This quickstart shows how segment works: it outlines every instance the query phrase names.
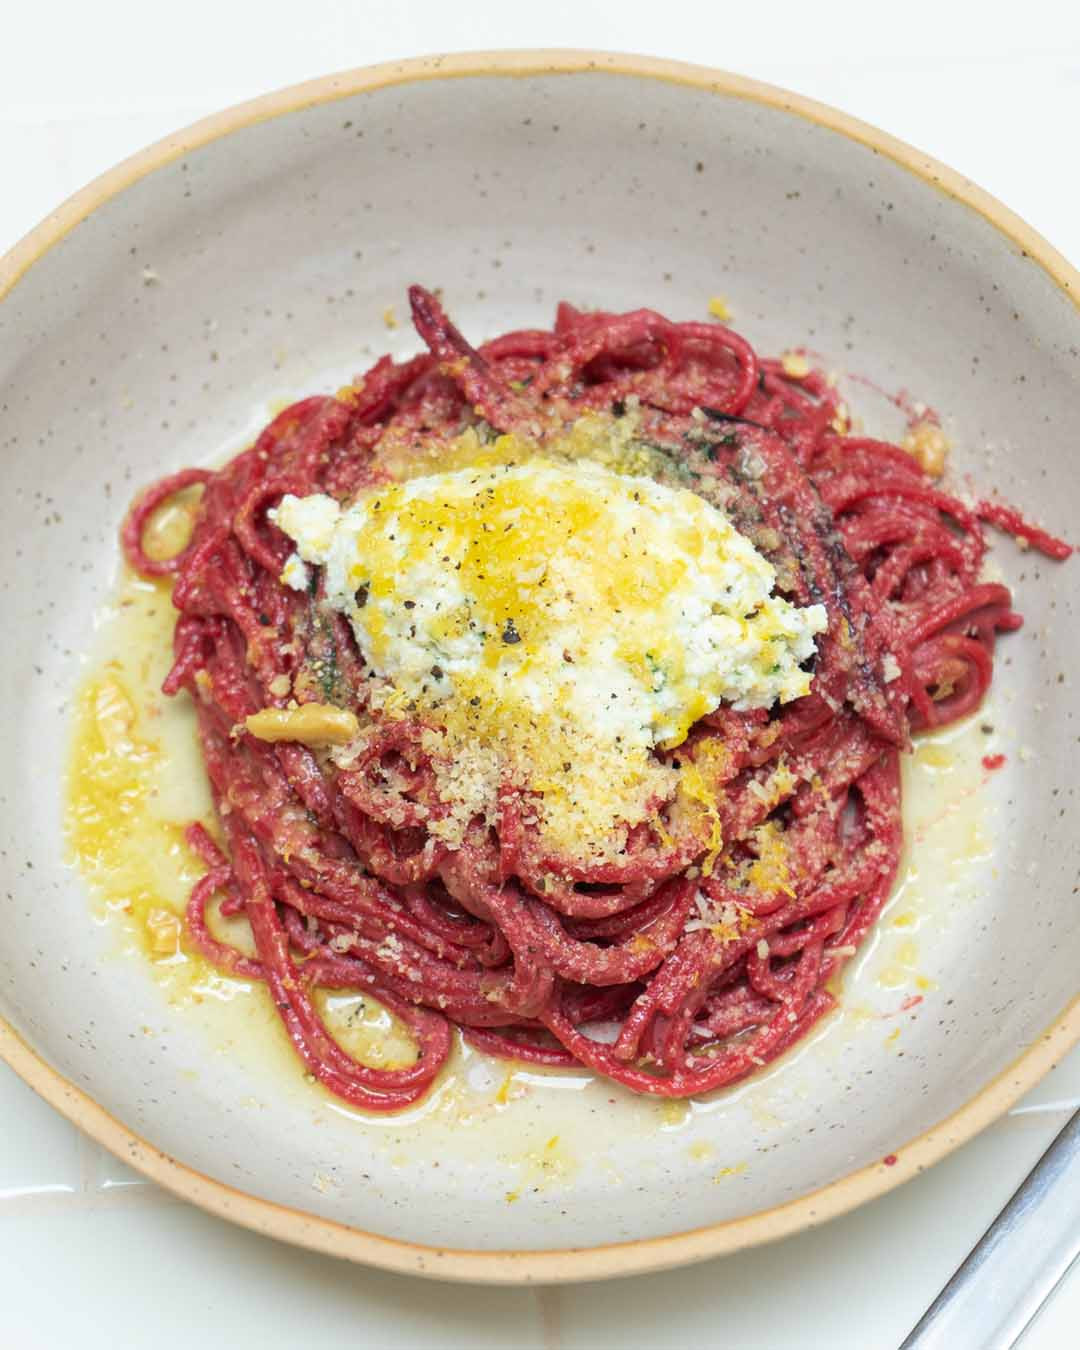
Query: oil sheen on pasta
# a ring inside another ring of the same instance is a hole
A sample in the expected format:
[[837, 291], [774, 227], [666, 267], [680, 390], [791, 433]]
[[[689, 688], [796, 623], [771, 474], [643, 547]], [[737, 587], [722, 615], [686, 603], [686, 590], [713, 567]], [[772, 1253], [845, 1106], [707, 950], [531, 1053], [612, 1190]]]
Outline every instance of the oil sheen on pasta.
[[[243, 1049], [258, 1094], [354, 1119], [357, 1128], [372, 1129], [392, 1164], [404, 1166], [446, 1156], [499, 1158], [517, 1178], [507, 1185], [506, 1204], [516, 1204], [530, 1191], [567, 1185], [582, 1165], [603, 1166], [590, 1146], [599, 1110], [612, 1130], [640, 1135], [686, 1131], [711, 1103], [660, 1102], [619, 1092], [592, 1076], [493, 1061], [459, 1043], [433, 1095], [405, 1117], [354, 1115], [301, 1069], [263, 983], [222, 976], [183, 940], [182, 917], [191, 886], [204, 869], [182, 838], [191, 819], [214, 825], [190, 701], [161, 695], [174, 616], [167, 582], [144, 581], [125, 569], [112, 599], [101, 611], [96, 643], [77, 693], [65, 811], [72, 860], [90, 886], [93, 915], [112, 935], [110, 960], [135, 961], [154, 979], [136, 1029], [151, 1039], [177, 1018], [194, 1027], [210, 1052]], [[876, 1038], [889, 1053], [904, 1048], [904, 1033], [895, 1016], [905, 1001], [923, 999], [930, 1009], [940, 990], [924, 972], [922, 957], [956, 910], [974, 902], [974, 872], [989, 852], [989, 779], [980, 759], [1009, 744], [995, 727], [994, 709], [985, 706], [980, 716], [922, 739], [904, 771], [906, 851], [897, 890], [872, 945], [838, 989], [841, 1007], [811, 1051], [826, 1058], [852, 1038]], [[321, 1000], [327, 1023], [346, 1048], [374, 1065], [407, 1063], [413, 1043], [391, 1015], [369, 996], [331, 994]], [[707, 1141], [687, 1142], [690, 1159], [717, 1184], [745, 1175], [746, 1158], [719, 1157]], [[239, 945], [245, 943], [244, 922], [216, 920], [215, 931]], [[776, 1123], [764, 1088], [752, 1104], [755, 1116]]]

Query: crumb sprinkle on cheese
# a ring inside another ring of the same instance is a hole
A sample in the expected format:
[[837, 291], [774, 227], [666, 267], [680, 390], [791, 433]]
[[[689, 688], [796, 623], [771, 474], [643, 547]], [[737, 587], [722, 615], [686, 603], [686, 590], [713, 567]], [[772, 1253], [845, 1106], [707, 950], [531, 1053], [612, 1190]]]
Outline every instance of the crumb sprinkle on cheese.
[[454, 845], [475, 813], [491, 819], [500, 782], [508, 777], [526, 792], [526, 807], [556, 853], [597, 858], [613, 855], [634, 825], [657, 820], [661, 805], [681, 799], [703, 841], [702, 875], [709, 876], [723, 843], [713, 795], [691, 756], [677, 768], [661, 752], [679, 746], [694, 723], [725, 701], [740, 709], [763, 708], [807, 694], [812, 676], [802, 668], [827, 620], [822, 606], [799, 608], [773, 593], [775, 569], [716, 507], [690, 491], [654, 481], [649, 457], [658, 451], [634, 439], [634, 419], [588, 416], [552, 446], [503, 435], [485, 445], [473, 430], [440, 454], [441, 471], [402, 474], [343, 505], [328, 496], [285, 497], [271, 518], [297, 545], [282, 579], [300, 589], [310, 566], [322, 568], [326, 603], [348, 618], [361, 651], [382, 686], [381, 711], [418, 714], [425, 728], [422, 747], [437, 770], [440, 796], [454, 809], [430, 827]]

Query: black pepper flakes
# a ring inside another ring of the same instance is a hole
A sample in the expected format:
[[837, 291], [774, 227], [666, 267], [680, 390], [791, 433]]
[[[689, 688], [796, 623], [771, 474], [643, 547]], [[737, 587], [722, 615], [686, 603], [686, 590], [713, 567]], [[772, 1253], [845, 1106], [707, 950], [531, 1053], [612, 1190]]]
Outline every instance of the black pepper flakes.
[[501, 635], [501, 639], [504, 644], [513, 645], [520, 642], [521, 638], [515, 626], [513, 618], [509, 618], [506, 622], [505, 626]]

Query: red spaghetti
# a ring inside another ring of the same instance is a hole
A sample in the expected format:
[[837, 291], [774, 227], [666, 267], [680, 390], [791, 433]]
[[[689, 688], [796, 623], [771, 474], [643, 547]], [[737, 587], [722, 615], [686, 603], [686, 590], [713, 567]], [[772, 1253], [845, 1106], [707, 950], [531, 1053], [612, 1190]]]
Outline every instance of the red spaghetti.
[[[758, 357], [745, 341], [721, 324], [674, 323], [652, 311], [588, 314], [560, 304], [554, 329], [512, 332], [474, 350], [426, 290], [412, 288], [413, 319], [430, 352], [399, 364], [384, 356], [347, 392], [293, 403], [220, 472], [186, 470], [155, 485], [135, 503], [122, 530], [125, 554], [137, 572], [175, 577], [175, 660], [163, 688], [192, 696], [225, 848], [195, 824], [187, 837], [209, 869], [192, 891], [186, 923], [190, 942], [223, 970], [265, 983], [306, 1068], [338, 1096], [367, 1110], [400, 1110], [430, 1088], [452, 1047], [451, 1026], [492, 1055], [553, 1066], [584, 1065], [636, 1091], [677, 1098], [704, 1093], [752, 1073], [791, 1046], [835, 1004], [828, 985], [872, 927], [893, 886], [902, 840], [899, 761], [913, 731], [943, 726], [977, 709], [990, 683], [996, 634], [1020, 627], [1007, 587], [980, 579], [986, 521], [1055, 559], [1071, 549], [997, 501], [969, 504], [943, 492], [904, 449], [846, 432], [844, 409], [821, 373]], [[644, 436], [671, 458], [706, 499], [722, 488], [724, 511], [776, 568], [781, 591], [796, 604], [826, 606], [811, 694], [770, 712], [721, 708], [698, 721], [683, 746], [656, 755], [693, 760], [709, 746], [724, 748], [715, 796], [724, 850], [708, 876], [698, 834], [637, 826], [614, 863], [550, 856], [513, 782], [503, 784], [496, 828], [474, 824], [458, 849], [434, 839], [423, 824], [438, 807], [431, 766], [410, 718], [380, 724], [370, 705], [364, 660], [344, 617], [278, 580], [292, 545], [265, 516], [287, 494], [327, 493], [343, 501], [380, 480], [377, 451], [386, 438], [431, 448], [475, 425], [510, 433], [569, 423], [587, 409], [622, 417], [631, 406]], [[246, 716], [283, 706], [299, 672], [328, 666], [335, 676], [321, 697], [377, 724], [362, 760], [345, 772], [296, 742], [266, 743], [243, 730]], [[350, 1057], [321, 1022], [315, 988], [368, 991], [407, 1025], [417, 1045], [415, 1064], [375, 1069]], [[175, 493], [201, 483], [204, 488], [191, 543], [166, 563], [147, 557], [142, 534], [153, 511]], [[257, 954], [250, 958], [213, 937], [205, 916], [215, 895], [223, 912], [247, 915]], [[734, 930], [692, 922], [701, 903], [739, 917]], [[762, 790], [784, 757], [783, 791]], [[770, 869], [768, 851], [780, 849], [784, 866]]]

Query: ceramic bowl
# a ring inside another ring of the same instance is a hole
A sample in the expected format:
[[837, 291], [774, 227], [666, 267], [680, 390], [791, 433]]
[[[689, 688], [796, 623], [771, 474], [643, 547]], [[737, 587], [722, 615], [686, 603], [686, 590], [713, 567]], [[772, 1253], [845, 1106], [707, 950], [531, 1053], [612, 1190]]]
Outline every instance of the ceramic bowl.
[[[530, 52], [425, 59], [333, 76], [238, 107], [182, 132], [111, 171], [48, 217], [0, 266], [0, 456], [0, 629], [6, 633], [9, 715], [0, 721], [0, 1013], [0, 1050], [46, 1099], [119, 1156], [194, 1203], [285, 1240], [398, 1270], [486, 1281], [581, 1279], [662, 1267], [785, 1235], [883, 1193], [985, 1126], [1050, 1068], [1080, 1032], [1074, 755], [1075, 572], [999, 546], [993, 555], [1018, 590], [1028, 626], [1004, 645], [993, 717], [1007, 765], [981, 793], [961, 886], [949, 858], [923, 860], [915, 918], [920, 947], [900, 949], [895, 904], [844, 988], [846, 1013], [760, 1079], [691, 1109], [637, 1105], [571, 1077], [554, 1089], [520, 1074], [493, 1105], [491, 1066], [473, 1058], [429, 1111], [375, 1123], [339, 1110], [301, 1080], [166, 1003], [141, 962], [117, 959], [79, 878], [65, 863], [60, 796], [71, 700], [95, 618], [117, 575], [116, 527], [134, 488], [168, 470], [240, 449], [276, 401], [336, 386], [381, 350], [410, 351], [415, 339], [383, 318], [413, 280], [440, 286], [458, 323], [475, 337], [549, 321], [559, 297], [608, 309], [650, 305], [677, 317], [703, 317], [709, 296], [724, 295], [740, 330], [766, 352], [804, 344], [884, 388], [907, 387], [942, 412], [957, 466], [1059, 531], [1073, 530], [1080, 496], [1077, 274], [1022, 222], [961, 177], [880, 132], [805, 99], [719, 72], [624, 56]], [[867, 425], [889, 431], [886, 402], [853, 393]]]

